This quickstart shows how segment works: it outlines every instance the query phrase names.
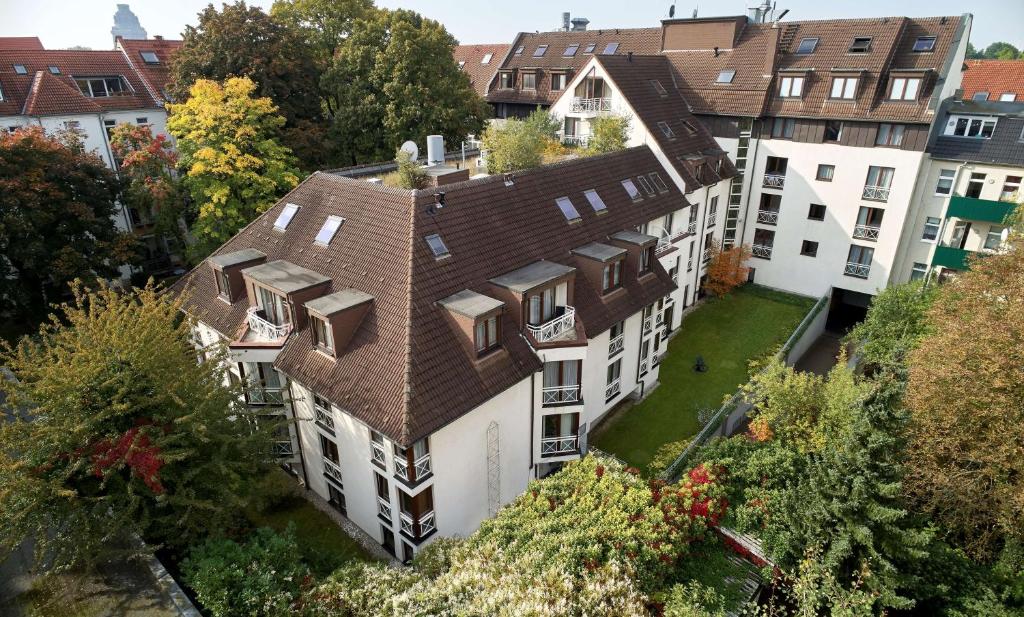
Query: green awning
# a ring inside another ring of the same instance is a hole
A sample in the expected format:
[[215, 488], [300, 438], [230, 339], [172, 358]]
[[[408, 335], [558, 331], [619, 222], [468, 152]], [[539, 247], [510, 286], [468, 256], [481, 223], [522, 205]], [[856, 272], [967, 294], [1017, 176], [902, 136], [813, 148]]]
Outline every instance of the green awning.
[[1017, 204], [1010, 202], [987, 200], [957, 196], [953, 196], [950, 200], [949, 207], [947, 211], [947, 218], [955, 217], [962, 219], [995, 223], [1003, 223], [1014, 210]]
[[957, 270], [968, 270], [968, 257], [972, 253], [966, 250], [952, 247], [936, 246], [932, 261], [932, 267], [940, 266]]

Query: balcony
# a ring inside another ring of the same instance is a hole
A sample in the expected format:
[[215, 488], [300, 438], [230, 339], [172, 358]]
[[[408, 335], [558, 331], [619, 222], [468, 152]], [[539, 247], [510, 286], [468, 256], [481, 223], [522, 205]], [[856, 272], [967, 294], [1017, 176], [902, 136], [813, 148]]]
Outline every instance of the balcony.
[[775, 210], [759, 210], [757, 214], [757, 223], [772, 225], [776, 225], [778, 221], [779, 211]]
[[384, 498], [378, 496], [377, 504], [378, 516], [389, 522], [392, 520], [392, 512], [390, 502]]
[[575, 326], [575, 311], [573, 307], [569, 306], [559, 307], [563, 311], [562, 314], [547, 322], [536, 325], [527, 325], [528, 330], [537, 343], [544, 343], [565, 337], [574, 332]]
[[282, 406], [284, 403], [283, 390], [280, 388], [264, 388], [257, 387], [249, 389], [246, 393], [246, 400], [249, 405], [260, 406]]
[[324, 457], [323, 460], [324, 475], [328, 478], [336, 482], [339, 486], [342, 485], [342, 473], [340, 467], [332, 461]]
[[542, 388], [542, 405], [546, 406], [553, 405], [576, 404], [581, 403], [581, 389], [579, 384], [574, 385], [545, 387]]
[[562, 139], [562, 143], [566, 145], [585, 147], [589, 144], [590, 135], [563, 135]]
[[618, 395], [621, 391], [621, 379], [615, 379], [614, 381], [606, 386], [606, 393], [605, 395], [606, 401], [610, 400]]
[[435, 511], [430, 511], [419, 516], [418, 520], [411, 515], [405, 512], [400, 512], [400, 517], [401, 531], [404, 535], [413, 540], [422, 540], [432, 534], [436, 530]]
[[652, 330], [652, 316], [649, 315], [644, 317], [643, 322], [643, 334], [649, 334]]
[[688, 223], [686, 233], [689, 235], [696, 234], [697, 222], [691, 219]]
[[250, 307], [247, 311], [246, 318], [250, 333], [258, 340], [266, 342], [270, 342], [277, 341], [286, 337], [289, 333], [291, 329], [291, 324], [287, 324], [277, 325], [270, 322], [260, 315], [263, 311], [258, 307]]
[[332, 431], [335, 429], [333, 416], [330, 411], [323, 408], [318, 405], [314, 405], [314, 418], [316, 423]]
[[572, 434], [571, 436], [553, 437], [546, 437], [541, 440], [541, 457], [573, 455], [578, 453], [578, 436]]
[[845, 267], [844, 274], [849, 276], [867, 279], [870, 272], [870, 264], [864, 264], [853, 262], [848, 262]]
[[648, 372], [650, 365], [649, 358], [645, 358], [647, 357], [641, 359], [639, 366], [639, 371], [640, 377], [644, 375]]
[[1008, 216], [1014, 212], [1017, 204], [1010, 202], [987, 200], [958, 196], [951, 196], [947, 212], [947, 218], [954, 218], [1000, 224], [1005, 222]]
[[375, 442], [371, 442], [371, 460], [382, 468], [386, 470], [386, 455], [384, 447], [382, 444]]
[[291, 458], [294, 454], [293, 446], [291, 440], [282, 440], [273, 442], [272, 447], [272, 453], [275, 458]]
[[764, 259], [771, 259], [772, 254], [773, 246], [769, 245], [758, 245], [756, 244], [751, 246], [751, 252], [752, 256]]
[[418, 459], [414, 461], [411, 467], [406, 459], [396, 455], [394, 459], [395, 471], [396, 477], [400, 480], [412, 483], [420, 482], [431, 474], [431, 457], [428, 452]]
[[890, 191], [889, 187], [885, 186], [876, 186], [867, 185], [863, 188], [862, 199], [872, 201], [877, 201], [884, 202], [888, 200]]
[[609, 348], [608, 353], [609, 357], [613, 356], [618, 353], [622, 351], [624, 347], [624, 333], [611, 339], [609, 343]]
[[955, 270], [968, 270], [968, 259], [972, 252], [967, 250], [954, 247], [939, 245], [935, 249], [932, 259], [932, 265]]
[[784, 188], [785, 180], [785, 174], [771, 173], [765, 173], [763, 180], [763, 187], [767, 188], [780, 189], [780, 190]]
[[857, 224], [853, 232], [853, 238], [872, 241], [877, 241], [879, 235], [880, 229], [879, 227]]
[[570, 112], [575, 113], [592, 113], [607, 112], [611, 110], [611, 98], [590, 98], [574, 97], [570, 104]]

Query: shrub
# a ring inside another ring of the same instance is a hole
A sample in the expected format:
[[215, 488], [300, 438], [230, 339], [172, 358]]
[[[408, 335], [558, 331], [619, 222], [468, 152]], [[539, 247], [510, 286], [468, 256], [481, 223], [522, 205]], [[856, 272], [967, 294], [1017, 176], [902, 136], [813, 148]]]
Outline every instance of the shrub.
[[664, 471], [679, 457], [689, 444], [690, 440], [681, 440], [664, 444], [658, 448], [654, 456], [647, 467], [648, 476], [653, 477], [660, 475]]
[[680, 584], [673, 587], [665, 604], [663, 613], [664, 617], [726, 617], [725, 598], [714, 589], [695, 581], [684, 584]]

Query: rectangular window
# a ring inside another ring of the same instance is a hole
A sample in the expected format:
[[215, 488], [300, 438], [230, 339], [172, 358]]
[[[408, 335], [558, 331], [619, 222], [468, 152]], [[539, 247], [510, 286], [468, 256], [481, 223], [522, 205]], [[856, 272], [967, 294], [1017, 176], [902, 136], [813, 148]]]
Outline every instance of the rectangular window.
[[707, 227], [710, 228], [715, 226], [717, 217], [718, 196], [713, 196], [709, 203], [707, 218]]
[[785, 98], [798, 98], [802, 96], [802, 90], [804, 79], [803, 77], [788, 77], [780, 77], [780, 83], [779, 96]]
[[659, 80], [653, 78], [650, 82], [652, 86], [659, 95], [659, 96], [664, 97], [668, 95], [666, 90]]
[[939, 176], [935, 190], [935, 195], [939, 196], [940, 195], [947, 196], [951, 194], [955, 174], [955, 170], [951, 169], [940, 169]]
[[[881, 189], [886, 189], [885, 199], [888, 197], [887, 193], [894, 175], [894, 168], [875, 166], [869, 166], [869, 171], [865, 183], [866, 187]], [[881, 198], [881, 194], [874, 197]]]
[[290, 224], [295, 215], [300, 209], [299, 205], [288, 203], [281, 211], [274, 224], [274, 229], [278, 231], [285, 231]]
[[874, 248], [857, 245], [851, 245], [848, 255], [847, 263], [844, 271], [844, 275], [868, 279], [873, 256]]
[[328, 321], [317, 317], [310, 316], [313, 327], [314, 342], [319, 347], [329, 352], [334, 353], [333, 329]]
[[986, 175], [985, 173], [972, 172], [970, 176], [965, 194], [966, 197], [979, 199], [985, 183]]
[[631, 179], [626, 179], [621, 181], [621, 183], [624, 188], [632, 201], [636, 202], [642, 200], [642, 196]]
[[956, 136], [988, 139], [992, 136], [996, 122], [996, 118], [985, 118], [953, 117], [947, 124], [945, 134]]
[[336, 443], [321, 433], [318, 433], [322, 453], [323, 457], [335, 464], [338, 465], [340, 462], [339, 452]]
[[604, 266], [602, 279], [603, 293], [607, 293], [621, 287], [621, 279], [623, 260], [619, 259]]
[[935, 36], [923, 36], [917, 38], [914, 44], [913, 49], [914, 52], [929, 52], [934, 49], [936, 38]]
[[146, 64], [158, 64], [160, 63], [158, 55], [152, 51], [143, 51], [139, 53]]
[[1012, 102], [1016, 101], [1016, 93], [1012, 92], [1007, 92], [1000, 95], [999, 101], [1006, 102]]
[[545, 55], [548, 45], [539, 45], [533, 53], [533, 57], [541, 57]]
[[525, 90], [536, 90], [536, 73], [527, 72], [522, 74], [522, 88]]
[[667, 122], [661, 121], [656, 124], [667, 139], [674, 139], [675, 135], [673, 131]]
[[638, 272], [640, 276], [651, 272], [653, 268], [655, 247], [653, 246], [642, 249], [640, 256], [639, 270]]
[[657, 188], [658, 192], [663, 193], [668, 192], [668, 188], [666, 184], [658, 172], [653, 172], [647, 175], [656, 188]]
[[590, 204], [596, 214], [606, 210], [606, 206], [598, 193], [594, 190], [591, 189], [584, 191], [584, 195]]
[[637, 181], [640, 185], [643, 191], [649, 196], [655, 196], [656, 192], [654, 188], [651, 184], [646, 177], [641, 175], [637, 177]]
[[16, 74], [23, 75], [27, 75], [27, 69], [25, 65], [21, 64], [14, 64], [13, 67]]
[[985, 239], [983, 247], [987, 250], [995, 250], [999, 248], [1002, 243], [1002, 234], [1004, 230], [1003, 226], [991, 225]]
[[328, 217], [315, 238], [315, 244], [322, 246], [328, 246], [344, 222], [344, 218], [332, 215]]
[[816, 204], [811, 203], [809, 207], [808, 215], [808, 219], [812, 220], [821, 221], [825, 220], [826, 209], [826, 205]]
[[819, 243], [814, 241], [803, 240], [800, 254], [804, 256], [815, 257], [817, 252]]
[[1007, 176], [1004, 183], [1000, 196], [1000, 201], [1006, 201], [1017, 202], [1019, 201], [1022, 178], [1021, 176]]
[[499, 317], [496, 315], [477, 321], [475, 327], [475, 347], [478, 354], [482, 354], [493, 349], [498, 346], [499, 332]]
[[522, 55], [526, 47], [521, 45], [515, 50], [514, 55], [518, 56]]
[[513, 89], [513, 74], [511, 71], [499, 72], [499, 87], [502, 89]]
[[542, 396], [542, 404], [547, 405], [567, 403], [582, 403], [580, 396], [580, 376], [582, 360], [567, 360], [546, 362], [543, 369]]
[[592, 54], [596, 48], [596, 44], [594, 43], [591, 43], [587, 44], [584, 50], [585, 55], [586, 54]]
[[128, 95], [133, 94], [124, 80], [120, 77], [99, 77], [97, 78], [76, 78], [75, 81], [83, 95], [95, 98]]
[[880, 123], [875, 144], [879, 146], [899, 146], [901, 145], [905, 129], [904, 125], [898, 124]]
[[570, 57], [575, 56], [579, 48], [579, 44], [572, 44], [567, 47], [563, 53], [563, 57]]
[[735, 76], [736, 72], [735, 70], [727, 69], [721, 71], [716, 79], [716, 83], [723, 84], [733, 83], [732, 82]]
[[775, 118], [773, 122], [771, 134], [772, 138], [783, 139], [790, 139], [793, 137], [795, 126], [795, 119], [789, 118]]
[[911, 281], [922, 280], [926, 277], [927, 273], [928, 267], [926, 263], [914, 262], [912, 268], [910, 279]]
[[987, 101], [989, 97], [989, 92], [985, 91], [977, 92], [973, 95], [972, 100], [977, 101]]
[[580, 215], [568, 197], [560, 197], [556, 199], [556, 203], [567, 221], [572, 222], [580, 220]]
[[941, 221], [939, 217], [926, 217], [922, 238], [922, 240], [931, 242], [936, 240], [939, 233]]
[[226, 272], [222, 270], [218, 270], [217, 273], [216, 280], [218, 288], [218, 292], [220, 296], [228, 300], [231, 298], [230, 283], [230, 279]]
[[841, 140], [843, 128], [843, 122], [834, 120], [826, 120], [825, 125], [823, 141], [826, 142], [838, 142]]
[[890, 100], [917, 100], [918, 92], [920, 88], [921, 78], [916, 78], [893, 77], [889, 97]]
[[424, 237], [425, 239], [435, 258], [436, 259], [441, 259], [449, 256], [450, 253], [446, 245], [438, 234], [432, 234]]
[[827, 164], [819, 164], [817, 168], [816, 179], [820, 181], [831, 182], [834, 176], [835, 166]]
[[872, 37], [855, 37], [851, 43], [848, 52], [851, 53], [865, 53], [869, 51]]
[[489, 64], [493, 56], [493, 53], [486, 53], [483, 57], [481, 61], [481, 65], [485, 65]]
[[551, 91], [559, 91], [565, 88], [565, 74], [561, 73], [551, 73]]
[[608, 366], [606, 384], [610, 385], [619, 380], [621, 375], [621, 358]]
[[606, 45], [603, 51], [603, 55], [611, 55], [616, 53], [619, 46], [619, 42], [611, 42]]
[[800, 55], [809, 54], [814, 52], [818, 43], [819, 39], [812, 37], [802, 38], [795, 53]]
[[830, 98], [835, 99], [853, 100], [856, 96], [858, 82], [858, 78], [852, 77], [833, 77], [830, 92]]

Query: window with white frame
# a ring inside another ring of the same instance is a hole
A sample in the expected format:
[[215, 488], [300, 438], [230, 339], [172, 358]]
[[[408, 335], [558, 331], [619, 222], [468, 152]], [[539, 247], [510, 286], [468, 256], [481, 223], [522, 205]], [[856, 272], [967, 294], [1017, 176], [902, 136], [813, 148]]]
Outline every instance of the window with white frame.
[[509, 89], [513, 88], [513, 81], [514, 77], [512, 71], [504, 71], [499, 73], [499, 88], [504, 89]]
[[121, 76], [114, 77], [75, 78], [76, 84], [84, 96], [97, 98], [104, 97], [131, 95], [132, 93], [131, 88]]
[[779, 96], [785, 98], [798, 98], [802, 96], [802, 90], [804, 81], [804, 77], [800, 76], [782, 76], [780, 80]]
[[527, 72], [522, 74], [522, 88], [525, 90], [536, 90], [537, 77], [536, 73], [531, 72]]
[[980, 91], [982, 92], [977, 92], [972, 96], [972, 100], [977, 101], [987, 101], [989, 97], [989, 92], [985, 91]]
[[486, 53], [483, 57], [481, 61], [481, 65], [485, 65], [489, 64], [493, 56], [493, 53]]
[[1012, 92], [1007, 92], [1000, 95], [999, 101], [1006, 102], [1012, 102], [1016, 101], [1016, 93]]
[[926, 217], [922, 238], [925, 241], [934, 242], [937, 238], [939, 233], [941, 221], [939, 217]]
[[996, 225], [991, 225], [987, 234], [983, 246], [985, 250], [995, 250], [999, 248], [1002, 243], [1002, 236], [1004, 229], [1002, 226]]
[[893, 77], [889, 95], [889, 100], [908, 100], [910, 101], [917, 100], [922, 78], [914, 77]]
[[1019, 201], [1021, 183], [1022, 181], [1022, 176], [1010, 176], [1008, 175], [1004, 182], [1000, 196], [1000, 201], [1010, 201], [1015, 202]]
[[334, 354], [334, 343], [333, 330], [331, 324], [325, 319], [310, 315], [310, 320], [312, 324], [314, 342], [316, 346], [326, 352]]
[[830, 92], [830, 98], [835, 99], [853, 100], [856, 96], [858, 83], [858, 77], [833, 77]]
[[935, 195], [947, 196], [951, 194], [954, 180], [956, 173], [954, 169], [940, 169], [937, 184], [935, 190]]
[[987, 139], [992, 137], [996, 123], [996, 119], [989, 117], [952, 116], [947, 122], [944, 135], [953, 136], [979, 138]]
[[927, 263], [914, 262], [912, 268], [910, 279], [911, 281], [922, 280], [926, 277], [928, 269]]

